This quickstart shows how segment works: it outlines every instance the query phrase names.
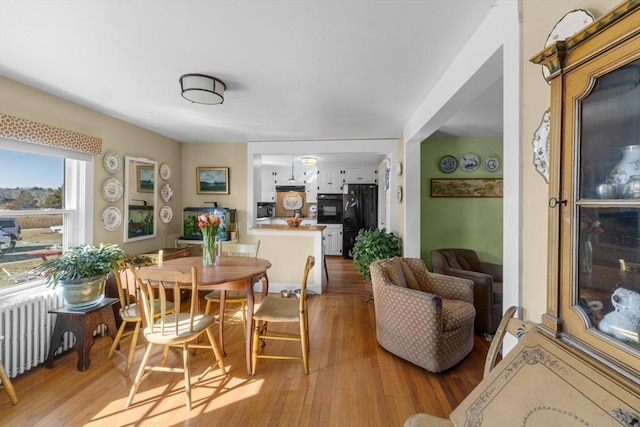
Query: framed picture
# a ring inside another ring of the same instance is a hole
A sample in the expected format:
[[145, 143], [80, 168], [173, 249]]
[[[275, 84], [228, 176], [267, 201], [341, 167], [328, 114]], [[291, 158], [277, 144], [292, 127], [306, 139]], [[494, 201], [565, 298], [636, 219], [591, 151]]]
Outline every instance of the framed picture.
[[431, 178], [431, 197], [491, 197], [498, 198], [503, 197], [503, 179], [465, 179]]
[[155, 179], [155, 170], [154, 166], [146, 166], [137, 165], [137, 188], [138, 192], [142, 192], [151, 193], [154, 191]]
[[219, 167], [196, 167], [196, 178], [197, 194], [229, 194], [229, 168]]

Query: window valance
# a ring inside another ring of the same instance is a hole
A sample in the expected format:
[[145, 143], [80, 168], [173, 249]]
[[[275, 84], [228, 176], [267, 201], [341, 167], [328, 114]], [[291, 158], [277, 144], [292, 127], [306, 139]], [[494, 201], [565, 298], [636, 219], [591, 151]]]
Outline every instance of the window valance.
[[102, 140], [99, 138], [60, 128], [0, 113], [0, 137], [25, 142], [60, 148], [97, 155], [101, 154], [102, 148]]

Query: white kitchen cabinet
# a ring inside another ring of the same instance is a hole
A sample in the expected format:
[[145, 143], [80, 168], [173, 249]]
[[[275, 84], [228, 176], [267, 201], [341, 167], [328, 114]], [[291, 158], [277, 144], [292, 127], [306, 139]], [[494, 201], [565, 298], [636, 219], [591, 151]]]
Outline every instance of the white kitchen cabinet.
[[318, 183], [319, 175], [317, 170], [318, 169], [315, 168], [304, 171], [304, 178], [306, 197], [306, 203], [317, 203]]
[[337, 168], [324, 168], [318, 170], [318, 193], [342, 193], [342, 180], [341, 169]]
[[372, 167], [361, 167], [359, 168], [346, 168], [342, 170], [343, 183], [377, 183], [377, 172], [376, 168]]
[[261, 177], [261, 202], [274, 202], [276, 199], [276, 185], [281, 185], [286, 184], [291, 175], [290, 169], [279, 167], [280, 168], [267, 167], [263, 167]]
[[326, 255], [342, 255], [342, 225], [327, 225], [323, 232], [324, 251]]

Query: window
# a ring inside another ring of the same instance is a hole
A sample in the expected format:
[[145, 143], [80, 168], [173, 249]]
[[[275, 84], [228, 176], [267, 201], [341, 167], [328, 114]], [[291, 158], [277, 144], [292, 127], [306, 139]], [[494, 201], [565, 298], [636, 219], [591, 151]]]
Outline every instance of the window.
[[93, 203], [92, 190], [93, 174], [92, 155], [23, 142], [0, 139], [0, 228], [0, 278], [0, 297], [35, 286], [41, 286], [41, 281], [29, 271], [43, 261], [42, 257], [57, 256], [57, 252], [82, 243], [91, 243], [93, 227], [92, 220]]

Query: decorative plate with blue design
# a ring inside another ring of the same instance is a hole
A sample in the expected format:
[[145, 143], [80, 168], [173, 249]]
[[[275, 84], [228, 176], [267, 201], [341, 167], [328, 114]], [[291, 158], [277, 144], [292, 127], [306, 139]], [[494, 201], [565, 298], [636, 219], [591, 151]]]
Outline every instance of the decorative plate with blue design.
[[448, 155], [446, 155], [440, 159], [440, 163], [439, 164], [441, 172], [450, 173], [456, 170], [458, 164], [457, 160], [454, 156]]
[[468, 153], [463, 156], [460, 161], [460, 168], [465, 171], [468, 172], [474, 171], [479, 168], [480, 164], [479, 157], [474, 154]]

